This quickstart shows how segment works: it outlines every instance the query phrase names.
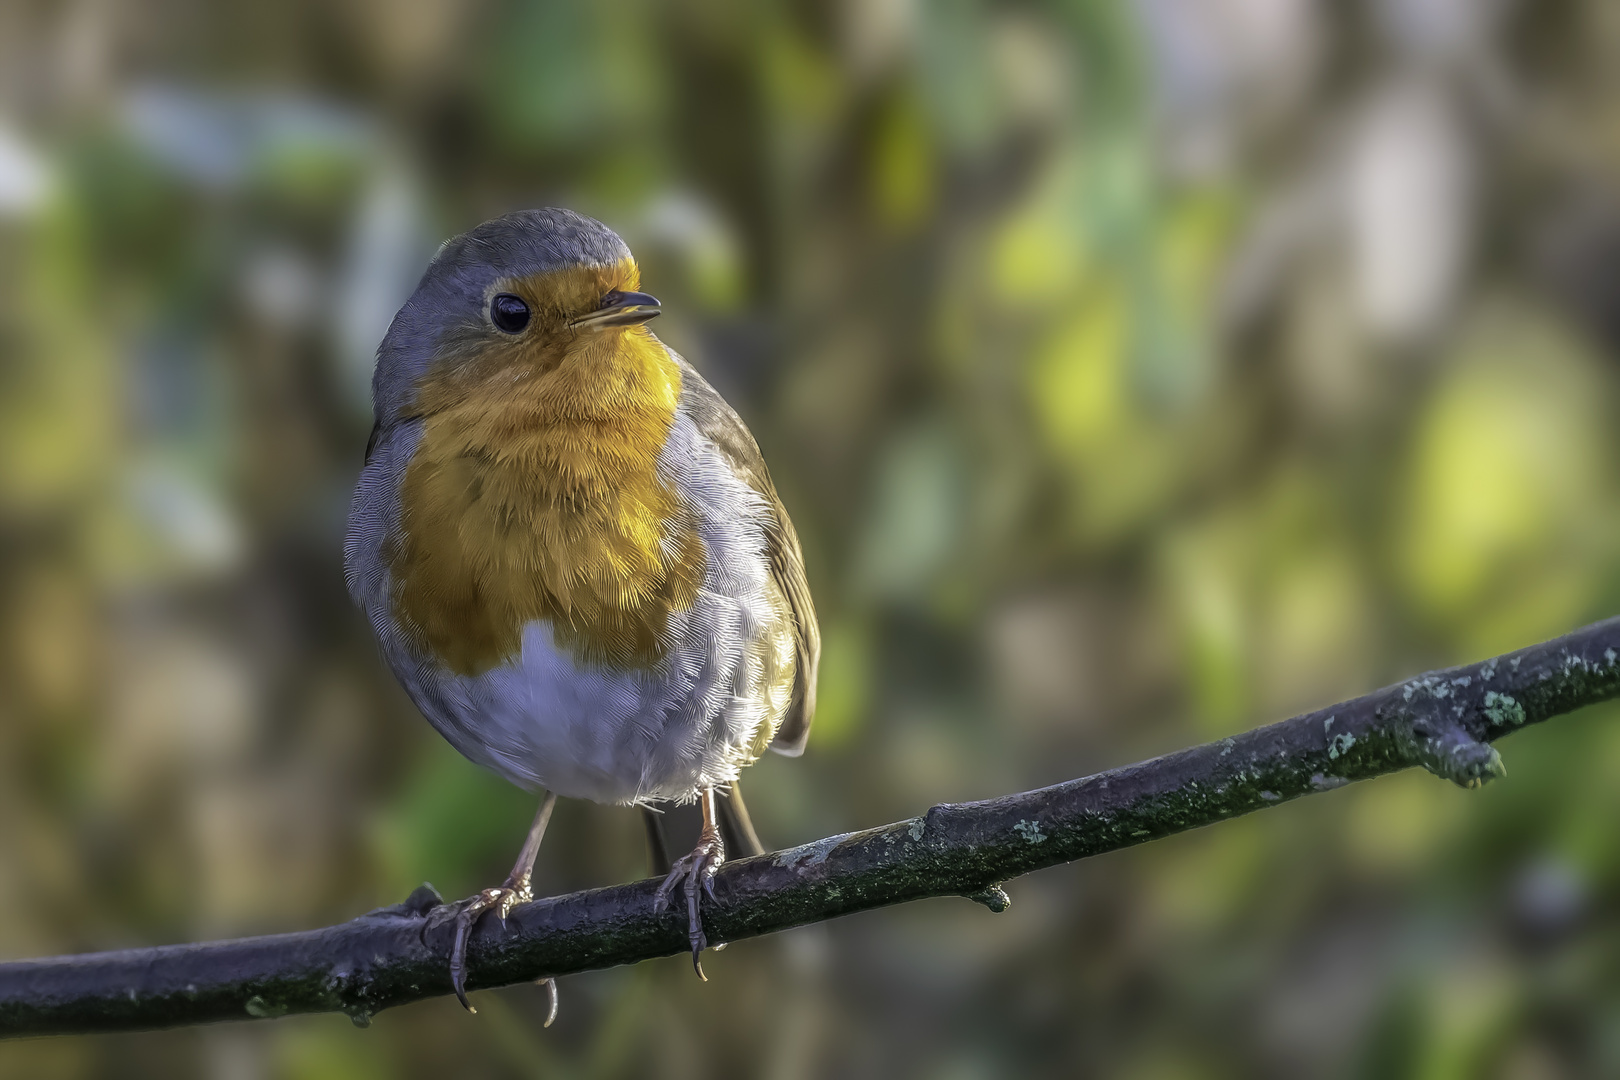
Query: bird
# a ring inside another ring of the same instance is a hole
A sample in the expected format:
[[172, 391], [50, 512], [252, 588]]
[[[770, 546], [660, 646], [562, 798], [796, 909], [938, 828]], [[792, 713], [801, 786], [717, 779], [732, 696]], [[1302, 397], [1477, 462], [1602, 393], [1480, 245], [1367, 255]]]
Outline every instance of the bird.
[[[761, 852], [737, 783], [740, 770], [771, 750], [794, 758], [803, 752], [814, 715], [820, 636], [797, 535], [749, 428], [695, 368], [648, 329], [662, 305], [641, 289], [640, 270], [626, 243], [605, 224], [564, 208], [507, 213], [443, 243], [378, 346], [372, 386], [375, 421], [351, 504], [344, 550], [346, 585], [379, 641], [382, 656], [420, 712], [461, 755], [543, 798], [509, 877], [455, 905], [456, 931], [449, 961], [452, 987], [466, 1009], [466, 944], [479, 917], [529, 901], [537, 852], [558, 796], [642, 808], [660, 882], [654, 904], [661, 913], [684, 898], [688, 941], [698, 976], [706, 946], [700, 907], [728, 853]], [[668, 861], [659, 814], [662, 806], [697, 802], [703, 826], [693, 851]]]

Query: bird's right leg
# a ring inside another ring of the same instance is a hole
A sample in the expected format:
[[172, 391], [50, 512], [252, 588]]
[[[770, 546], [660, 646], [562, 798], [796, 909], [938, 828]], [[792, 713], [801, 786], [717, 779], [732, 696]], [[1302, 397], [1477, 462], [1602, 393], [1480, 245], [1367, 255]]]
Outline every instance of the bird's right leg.
[[[483, 890], [459, 904], [456, 919], [456, 931], [450, 959], [450, 973], [454, 990], [461, 1004], [471, 1013], [477, 1013], [465, 994], [466, 946], [473, 927], [486, 911], [495, 910], [503, 922], [514, 906], [533, 900], [531, 879], [539, 848], [556, 802], [556, 794], [548, 791], [541, 804], [513, 868], [502, 886]], [[542, 980], [548, 989], [549, 1009], [545, 1026], [549, 1026], [557, 1014], [558, 1002], [555, 979]]]

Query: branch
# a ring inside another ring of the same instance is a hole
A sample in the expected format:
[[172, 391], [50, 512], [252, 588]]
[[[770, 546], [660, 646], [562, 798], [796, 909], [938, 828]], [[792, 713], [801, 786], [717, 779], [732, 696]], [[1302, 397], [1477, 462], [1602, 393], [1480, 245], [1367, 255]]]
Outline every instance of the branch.
[[[1418, 765], [1468, 788], [1505, 774], [1501, 759], [1488, 742], [1523, 727], [1620, 695], [1620, 617], [1483, 663], [1431, 673], [1353, 700], [1227, 739], [1042, 789], [974, 803], [936, 806], [920, 817], [727, 864], [714, 881], [717, 900], [703, 909], [710, 940], [733, 941], [931, 895], [964, 895], [1000, 912], [1010, 903], [999, 884], [1016, 875], [1181, 832], [1355, 781]], [[436, 892], [425, 884], [404, 902], [328, 928], [256, 938], [0, 963], [0, 1036], [134, 1029], [340, 1010], [362, 1026], [380, 1009], [450, 992], [447, 959], [453, 928]], [[687, 950], [683, 913], [653, 914], [654, 880], [542, 899], [515, 909], [505, 928], [484, 921], [469, 947], [470, 987], [484, 988], [630, 963]]]

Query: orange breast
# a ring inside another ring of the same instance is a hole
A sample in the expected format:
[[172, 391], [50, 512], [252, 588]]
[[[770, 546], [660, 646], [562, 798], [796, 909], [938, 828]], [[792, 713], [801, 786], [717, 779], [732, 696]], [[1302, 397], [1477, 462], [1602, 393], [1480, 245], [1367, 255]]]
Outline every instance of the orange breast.
[[705, 551], [689, 513], [672, 487], [657, 475], [657, 461], [671, 427], [680, 391], [680, 371], [662, 345], [641, 326], [538, 346], [496, 345], [430, 376], [419, 389], [417, 411], [425, 418], [421, 440], [402, 482], [400, 538], [386, 555], [395, 584], [394, 614], [405, 630], [456, 673], [477, 674], [518, 655], [524, 625], [539, 618], [551, 623], [555, 642], [586, 663], [621, 669], [654, 667], [664, 653], [668, 615], [691, 606], [704, 579]]

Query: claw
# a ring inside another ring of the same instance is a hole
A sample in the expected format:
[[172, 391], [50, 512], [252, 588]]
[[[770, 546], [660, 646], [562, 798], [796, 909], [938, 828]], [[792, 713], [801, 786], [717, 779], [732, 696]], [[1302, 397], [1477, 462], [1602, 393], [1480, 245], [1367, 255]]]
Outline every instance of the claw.
[[476, 1015], [477, 1011], [467, 998], [465, 987], [465, 950], [473, 921], [464, 910], [457, 915], [456, 933], [452, 949], [449, 966], [453, 989], [458, 1000], [468, 1013]]
[[716, 900], [713, 884], [714, 877], [725, 858], [724, 844], [717, 833], [706, 829], [694, 850], [676, 861], [669, 874], [660, 885], [654, 899], [654, 908], [659, 914], [667, 910], [676, 886], [680, 887], [686, 900], [688, 919], [688, 935], [695, 973], [704, 981], [708, 981], [701, 965], [701, 952], [709, 946], [701, 918], [701, 896], [706, 893], [712, 902]]
[[548, 1010], [544, 1022], [542, 1027], [549, 1028], [556, 1019], [559, 1009], [559, 997], [555, 978], [549, 977], [538, 981], [547, 989], [548, 999]]
[[[469, 1001], [465, 990], [466, 970], [466, 949], [471, 932], [479, 919], [485, 912], [494, 909], [503, 926], [512, 907], [532, 900], [532, 893], [527, 884], [516, 886], [510, 884], [497, 888], [486, 889], [457, 905], [456, 930], [449, 962], [449, 967], [453, 990], [460, 1003], [471, 1015], [478, 1012]], [[556, 1011], [556, 992], [554, 981], [551, 985], [553, 1018]]]

